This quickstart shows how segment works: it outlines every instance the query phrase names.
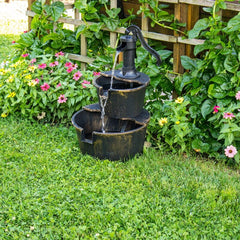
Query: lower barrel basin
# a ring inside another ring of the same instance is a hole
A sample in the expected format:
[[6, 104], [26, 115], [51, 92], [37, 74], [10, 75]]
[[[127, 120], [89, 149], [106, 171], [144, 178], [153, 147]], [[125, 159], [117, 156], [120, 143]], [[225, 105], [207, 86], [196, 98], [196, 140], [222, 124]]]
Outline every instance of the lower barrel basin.
[[[140, 116], [136, 119], [116, 119], [105, 116], [105, 132], [102, 132], [102, 127], [101, 114], [100, 109], [98, 104], [90, 105], [90, 108], [87, 107], [75, 113], [72, 118], [72, 123], [76, 130], [80, 149], [83, 154], [87, 154], [91, 155], [100, 159], [119, 160], [125, 160], [131, 158], [138, 153], [142, 153], [145, 137], [147, 124], [150, 118], [148, 113], [145, 109]], [[93, 107], [97, 106], [97, 108]]]

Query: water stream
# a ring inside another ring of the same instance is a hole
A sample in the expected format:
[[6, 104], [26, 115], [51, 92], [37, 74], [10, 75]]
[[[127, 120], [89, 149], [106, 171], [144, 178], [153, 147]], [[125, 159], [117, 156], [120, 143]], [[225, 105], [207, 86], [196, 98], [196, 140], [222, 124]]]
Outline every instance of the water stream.
[[118, 56], [119, 56], [120, 52], [121, 51], [116, 51], [115, 59], [114, 62], [112, 70], [111, 78], [110, 89], [112, 89], [113, 83], [113, 79], [116, 65]]
[[102, 128], [102, 132], [105, 133], [105, 120], [104, 122], [105, 114], [105, 107], [107, 103], [108, 99], [108, 90], [112, 89], [113, 85], [113, 79], [116, 65], [118, 56], [120, 52], [121, 51], [116, 51], [116, 53], [113, 66], [111, 76], [110, 88], [106, 91], [105, 92], [104, 90], [102, 95], [99, 94], [101, 110], [101, 114]]

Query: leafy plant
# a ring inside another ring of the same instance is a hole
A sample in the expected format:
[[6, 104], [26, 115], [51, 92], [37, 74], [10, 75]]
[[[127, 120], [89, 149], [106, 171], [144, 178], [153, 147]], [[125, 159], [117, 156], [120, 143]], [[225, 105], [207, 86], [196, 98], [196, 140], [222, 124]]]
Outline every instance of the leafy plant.
[[73, 113], [96, 99], [96, 94], [95, 89], [91, 84], [94, 73], [91, 71], [79, 71], [76, 64], [72, 64], [62, 52], [60, 52], [53, 55], [41, 55], [34, 58], [30, 59], [30, 55], [26, 53], [22, 55], [18, 61], [14, 62], [7, 62], [0, 71], [0, 101], [1, 117], [6, 117], [10, 114], [14, 113], [16, 115], [20, 114], [28, 118], [54, 122], [57, 121], [69, 121], [69, 119]]
[[[190, 38], [205, 38], [205, 43], [195, 46], [194, 51], [195, 55], [200, 58], [192, 59], [186, 56], [182, 56], [182, 65], [188, 71], [176, 80], [175, 87], [179, 94], [184, 95], [190, 103], [189, 109], [192, 121], [201, 131], [199, 136], [192, 145], [193, 148], [202, 149], [202, 146], [205, 146], [206, 152], [212, 156], [225, 159], [223, 150], [232, 144], [239, 150], [239, 139], [240, 129], [233, 125], [239, 123], [237, 110], [239, 107], [238, 99], [235, 99], [236, 93], [240, 90], [239, 85], [240, 68], [239, 59], [240, 46], [238, 36], [240, 29], [237, 23], [239, 19], [239, 14], [234, 17], [227, 23], [223, 21], [216, 13], [221, 9], [225, 9], [226, 5], [224, 1], [220, 0], [215, 2], [212, 8], [204, 9], [211, 15], [207, 18], [201, 19], [197, 22], [192, 30], [188, 33]], [[234, 110], [237, 118], [232, 121], [226, 121], [224, 113], [233, 113]], [[239, 162], [239, 153], [234, 155], [235, 162]], [[218, 114], [213, 116], [213, 112]], [[216, 109], [217, 106], [220, 110]]]
[[[111, 33], [101, 30], [105, 27], [113, 31], [119, 27], [123, 27], [129, 25], [132, 20], [136, 16], [130, 11], [130, 16], [125, 18], [120, 19], [119, 14], [121, 10], [120, 8], [112, 8], [111, 10], [109, 6], [111, 1], [107, 0], [96, 0], [92, 1], [88, 0], [79, 0], [75, 2], [75, 6], [79, 11], [81, 13], [82, 19], [86, 24], [79, 26], [76, 32], [76, 38], [78, 39], [81, 34], [82, 34], [87, 38], [88, 48], [90, 50], [89, 55], [90, 57], [92, 51], [94, 58], [99, 55], [105, 56], [105, 48], [108, 48], [110, 43], [109, 37]], [[91, 23], [87, 22], [90, 21]]]
[[79, 52], [79, 42], [75, 37], [75, 33], [68, 29], [63, 29], [63, 24], [57, 21], [61, 16], [66, 16], [64, 12], [65, 11], [63, 2], [58, 1], [54, 2], [49, 5], [45, 4], [45, 1], [37, 0], [32, 4], [31, 8], [35, 15], [32, 20], [31, 25], [31, 31], [25, 33], [20, 35], [20, 38], [15, 45], [15, 47], [19, 48], [23, 51], [31, 52], [36, 55], [42, 54], [44, 52], [53, 53], [58, 50], [62, 50], [66, 51], [70, 53], [75, 53]]
[[184, 32], [179, 29], [187, 24], [184, 23], [180, 23], [177, 19], [175, 19], [174, 15], [169, 13], [170, 12], [163, 10], [169, 7], [169, 6], [170, 5], [166, 4], [159, 3], [159, 1], [151, 0], [139, 0], [139, 3], [142, 3], [137, 13], [139, 14], [142, 13], [151, 20], [151, 26], [153, 27], [156, 25], [174, 31], [178, 32], [184, 35], [186, 34]]

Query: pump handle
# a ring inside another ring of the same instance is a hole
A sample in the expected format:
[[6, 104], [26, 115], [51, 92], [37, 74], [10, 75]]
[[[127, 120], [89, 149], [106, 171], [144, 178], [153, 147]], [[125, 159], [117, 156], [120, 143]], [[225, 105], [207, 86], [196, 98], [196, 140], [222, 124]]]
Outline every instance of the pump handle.
[[139, 39], [143, 47], [151, 54], [157, 59], [157, 64], [159, 67], [161, 63], [161, 59], [159, 55], [156, 50], [152, 49], [146, 42], [147, 41], [145, 41], [140, 28], [138, 26], [134, 25], [130, 25], [130, 26], [126, 28], [125, 32], [126, 36], [127, 34], [128, 36], [131, 31], [135, 37]]

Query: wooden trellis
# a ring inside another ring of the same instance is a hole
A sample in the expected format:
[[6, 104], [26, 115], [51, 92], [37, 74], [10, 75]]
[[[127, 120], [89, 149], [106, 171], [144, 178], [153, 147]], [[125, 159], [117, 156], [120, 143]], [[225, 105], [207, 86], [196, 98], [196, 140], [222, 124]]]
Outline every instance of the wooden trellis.
[[[180, 61], [180, 57], [184, 55], [192, 56], [192, 46], [197, 45], [203, 43], [203, 40], [195, 39], [185, 39], [181, 36], [175, 33], [170, 34], [151, 31], [148, 22], [148, 18], [143, 15], [141, 17], [141, 27], [144, 38], [148, 39], [152, 39], [172, 44], [173, 54], [173, 61], [174, 72], [179, 73], [183, 73], [183, 68]], [[192, 29], [197, 20], [201, 17], [200, 14], [200, 7], [210, 7], [214, 4], [214, 0], [161, 0], [160, 3], [165, 3], [173, 5], [173, 13], [176, 19], [183, 23], [186, 23], [186, 29], [188, 30]], [[84, 68], [86, 63], [91, 63], [94, 59], [87, 57], [87, 43], [86, 39], [83, 34], [80, 39], [81, 45], [80, 54], [69, 54], [69, 58], [82, 62], [82, 68]], [[75, 9], [74, 18], [67, 18], [63, 17], [58, 20], [60, 22], [74, 25], [76, 27], [85, 24], [80, 18], [80, 16], [77, 10]], [[110, 31], [110, 41], [111, 47], [115, 47], [118, 33], [124, 34], [126, 28], [118, 28], [114, 31], [111, 31], [107, 28], [103, 28], [104, 31]], [[226, 4], [227, 8], [226, 11], [232, 11], [232, 16], [240, 11], [240, 5], [236, 2], [227, 2]], [[34, 0], [28, 0], [28, 9], [26, 13], [28, 17], [29, 21], [29, 28], [30, 26], [31, 20], [35, 13], [30, 10], [30, 7]], [[117, 0], [111, 0], [110, 4], [111, 8], [117, 8]], [[131, 3], [137, 5], [139, 0], [131, 1], [124, 2], [124, 5], [131, 4]], [[75, 4], [66, 4], [65, 7], [67, 9], [73, 9]], [[93, 23], [88, 22], [89, 25]]]

